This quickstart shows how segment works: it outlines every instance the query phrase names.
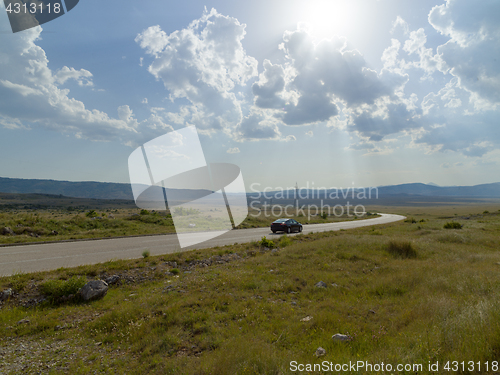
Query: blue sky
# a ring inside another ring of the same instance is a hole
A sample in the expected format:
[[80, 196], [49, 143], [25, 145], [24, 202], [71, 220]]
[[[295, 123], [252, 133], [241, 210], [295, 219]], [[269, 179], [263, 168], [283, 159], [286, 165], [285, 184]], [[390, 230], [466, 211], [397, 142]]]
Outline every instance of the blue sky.
[[478, 3], [462, 0], [436, 1], [204, 1], [175, 2], [155, 1], [108, 3], [85, 0], [62, 18], [12, 35], [5, 10], [0, 11], [0, 176], [78, 181], [128, 182], [127, 159], [134, 148], [156, 137], [188, 125], [196, 125], [206, 158], [210, 162], [233, 162], [241, 167], [247, 187], [254, 183], [272, 187], [303, 186], [373, 186], [414, 182], [432, 182], [442, 185], [471, 185], [500, 181], [500, 101], [500, 2], [489, 0]]

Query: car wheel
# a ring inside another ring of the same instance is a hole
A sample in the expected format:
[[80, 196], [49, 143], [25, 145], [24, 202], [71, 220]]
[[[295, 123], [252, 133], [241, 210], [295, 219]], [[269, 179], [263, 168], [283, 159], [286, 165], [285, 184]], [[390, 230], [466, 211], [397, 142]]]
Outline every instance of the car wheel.
[[303, 229], [301, 225], [299, 228], [299, 232], [302, 232], [302, 228]]
[[276, 233], [276, 230], [272, 230], [273, 233]]
[[286, 233], [289, 233], [287, 234], [291, 233], [291, 229], [292, 228], [288, 227]]

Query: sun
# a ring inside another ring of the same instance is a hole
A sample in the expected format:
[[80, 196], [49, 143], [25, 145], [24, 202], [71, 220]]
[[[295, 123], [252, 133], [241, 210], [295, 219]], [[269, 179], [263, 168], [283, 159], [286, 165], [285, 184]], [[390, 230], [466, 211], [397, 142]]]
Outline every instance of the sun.
[[300, 11], [301, 13], [300, 17], [301, 21], [307, 24], [310, 31], [313, 36], [320, 39], [333, 37], [335, 35], [340, 36], [344, 36], [357, 26], [359, 26], [357, 21], [359, 18], [359, 2], [355, 1], [339, 0], [309, 0]]

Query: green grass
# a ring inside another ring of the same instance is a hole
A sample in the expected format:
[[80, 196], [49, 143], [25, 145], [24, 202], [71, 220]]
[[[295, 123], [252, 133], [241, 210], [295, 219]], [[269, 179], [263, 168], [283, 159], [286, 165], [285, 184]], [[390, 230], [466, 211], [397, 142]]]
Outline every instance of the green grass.
[[171, 217], [167, 212], [144, 215], [140, 215], [138, 209], [121, 209], [119, 210], [105, 210], [101, 211], [95, 210], [69, 213], [65, 210], [56, 210], [35, 212], [25, 211], [4, 212], [0, 214], [0, 228], [9, 227], [15, 232], [16, 236], [6, 235], [0, 235], [0, 242], [5, 244], [47, 241], [55, 241], [79, 239], [100, 238], [137, 235], [174, 233], [175, 231]]
[[66, 280], [56, 279], [52, 280], [48, 280], [40, 284], [40, 290], [43, 295], [47, 296], [50, 300], [55, 300], [64, 296], [74, 295], [84, 286], [86, 282], [86, 278], [82, 276], [74, 276]]
[[[50, 280], [69, 280], [73, 277], [103, 278], [107, 275], [121, 274], [123, 283], [112, 286], [104, 299], [88, 303], [48, 304], [26, 309], [11, 298], [0, 311], [0, 352], [5, 351], [0, 364], [0, 372], [17, 373], [25, 366], [24, 372], [148, 374], [290, 374], [290, 360], [305, 363], [367, 361], [372, 363], [422, 363], [426, 374], [429, 361], [443, 365], [448, 361], [499, 361], [500, 355], [500, 212], [469, 218], [462, 230], [454, 232], [443, 228], [451, 215], [430, 209], [433, 214], [424, 215], [420, 208], [406, 210], [418, 223], [401, 222], [369, 228], [278, 237], [279, 252], [262, 251], [259, 242], [143, 258], [41, 273], [0, 278], [0, 289], [17, 286], [22, 294]], [[235, 254], [242, 258], [225, 263], [212, 262], [210, 266], [193, 266], [198, 260], [228, 258]], [[335, 333], [348, 334], [354, 339], [347, 342], [334, 342], [331, 338]], [[313, 354], [320, 345], [327, 351], [325, 357], [317, 358]], [[327, 288], [315, 288], [317, 281], [325, 281]], [[178, 273], [171, 269], [170, 262], [176, 262]], [[17, 324], [22, 319], [29, 319], [29, 324]], [[495, 373], [483, 369], [474, 373]], [[308, 315], [313, 319], [301, 322]], [[11, 353], [6, 348], [18, 349]]]
[[[0, 230], [4, 227], [10, 227], [17, 235], [0, 235], [0, 244], [8, 244], [47, 241], [55, 241], [144, 235], [176, 233], [170, 211], [156, 212], [141, 209], [112, 209], [68, 210], [62, 207], [55, 209], [34, 211], [32, 210], [0, 211]], [[249, 216], [238, 227], [239, 229], [263, 227], [267, 227], [278, 218], [273, 216], [268, 212], [250, 209]], [[354, 220], [346, 215], [341, 217], [329, 216], [321, 216], [317, 211], [311, 211], [309, 222], [304, 218], [292, 217], [305, 224], [323, 223]], [[193, 209], [179, 209], [188, 221], [188, 215], [196, 213]], [[203, 229], [202, 223], [196, 227], [198, 231]]]

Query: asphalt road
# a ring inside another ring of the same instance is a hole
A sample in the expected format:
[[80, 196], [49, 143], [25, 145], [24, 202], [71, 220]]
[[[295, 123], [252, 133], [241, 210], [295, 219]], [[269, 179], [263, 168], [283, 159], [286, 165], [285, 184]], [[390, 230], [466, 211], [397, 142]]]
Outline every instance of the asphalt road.
[[[56, 269], [62, 267], [73, 267], [86, 264], [93, 264], [105, 262], [110, 260], [140, 258], [144, 250], [149, 250], [151, 255], [165, 254], [237, 243], [243, 243], [258, 240], [265, 236], [271, 239], [282, 234], [273, 234], [268, 227], [265, 228], [234, 230], [225, 233], [220, 236], [205, 242], [184, 249], [180, 248], [176, 235], [162, 235], [83, 241], [40, 244], [0, 247], [0, 276]], [[303, 232], [305, 233], [357, 228], [359, 227], [392, 223], [393, 222], [403, 220], [404, 216], [380, 213], [381, 217], [371, 219], [343, 222], [323, 224], [303, 225]]]

